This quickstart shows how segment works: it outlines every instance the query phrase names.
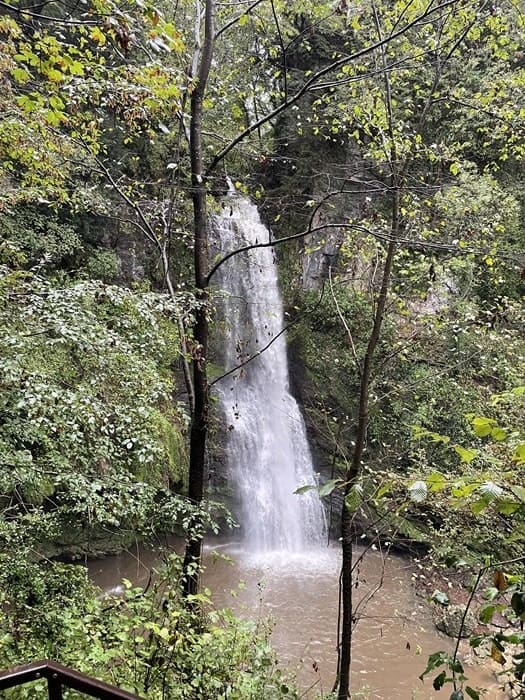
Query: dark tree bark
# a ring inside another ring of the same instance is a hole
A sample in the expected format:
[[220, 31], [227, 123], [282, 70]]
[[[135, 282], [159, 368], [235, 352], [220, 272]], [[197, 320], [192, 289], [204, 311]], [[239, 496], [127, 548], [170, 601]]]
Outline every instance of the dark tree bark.
[[[354, 622], [353, 613], [353, 592], [352, 577], [354, 542], [353, 521], [352, 514], [346, 506], [346, 499], [357, 482], [361, 472], [361, 463], [365, 447], [369, 416], [369, 389], [372, 372], [372, 361], [380, 336], [389, 289], [396, 244], [394, 239], [388, 246], [373, 325], [363, 362], [360, 385], [358, 424], [354, 450], [350, 467], [345, 476], [345, 484], [341, 520], [342, 554], [341, 587], [341, 599], [342, 613], [340, 635], [340, 646], [338, 658], [338, 700], [346, 700], [350, 695], [350, 676]], [[398, 214], [399, 193], [396, 193], [392, 221], [392, 231], [397, 239], [399, 225]]]
[[[199, 303], [194, 330], [195, 348], [193, 354], [193, 378], [194, 408], [191, 425], [189, 479], [188, 495], [194, 505], [202, 502], [205, 479], [205, 460], [209, 406], [209, 392], [206, 366], [208, 347], [208, 270], [209, 266], [208, 247], [208, 221], [206, 203], [207, 190], [204, 172], [202, 148], [202, 132], [203, 102], [213, 54], [214, 42], [214, 26], [215, 4], [214, 0], [206, 0], [204, 20], [204, 39], [196, 76], [197, 82], [191, 97], [190, 140], [190, 153], [192, 173], [192, 195], [194, 230], [194, 261], [195, 285]], [[198, 588], [202, 543], [198, 522], [196, 533], [189, 536], [186, 546], [184, 566], [185, 575], [184, 594], [196, 594]]]

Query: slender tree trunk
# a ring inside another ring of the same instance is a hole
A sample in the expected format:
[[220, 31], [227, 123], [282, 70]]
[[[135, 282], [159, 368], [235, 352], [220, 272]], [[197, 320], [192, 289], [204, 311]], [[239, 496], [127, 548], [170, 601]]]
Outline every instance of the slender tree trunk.
[[[188, 400], [191, 417], [194, 413], [195, 404], [192, 377], [190, 365], [188, 361], [188, 348], [186, 340], [186, 329], [182, 319], [178, 316], [177, 322], [180, 338], [180, 345], [182, 357], [182, 366], [184, 379]], [[175, 303], [176, 295], [171, 276], [171, 272], [168, 253], [165, 246], [161, 246], [161, 258], [166, 286], [171, 300]]]
[[361, 473], [361, 465], [366, 442], [369, 417], [369, 389], [372, 372], [372, 361], [380, 337], [390, 283], [393, 262], [396, 249], [396, 243], [399, 233], [399, 190], [394, 195], [391, 229], [391, 241], [388, 247], [382, 277], [381, 287], [378, 295], [374, 321], [363, 362], [360, 385], [358, 424], [352, 461], [345, 477], [345, 485], [341, 519], [342, 555], [341, 592], [341, 602], [342, 610], [340, 636], [340, 646], [338, 658], [338, 700], [347, 700], [350, 696], [350, 676], [352, 656], [352, 642], [354, 625], [353, 610], [353, 590], [352, 577], [354, 544], [353, 517], [346, 505], [346, 499], [357, 482]]
[[[205, 24], [204, 38], [197, 75], [197, 82], [191, 97], [190, 140], [190, 153], [192, 173], [192, 195], [194, 226], [194, 260], [195, 284], [199, 305], [197, 310], [194, 331], [195, 346], [193, 360], [194, 410], [192, 420], [190, 438], [190, 458], [188, 496], [195, 505], [200, 504], [204, 496], [206, 442], [208, 426], [209, 394], [206, 365], [208, 348], [208, 282], [207, 278], [209, 265], [208, 248], [208, 220], [206, 204], [206, 184], [204, 174], [202, 146], [202, 132], [203, 102], [212, 59], [214, 44], [214, 24], [215, 4], [214, 0], [206, 0], [204, 20]], [[184, 591], [186, 595], [197, 593], [201, 560], [202, 539], [199, 532], [198, 522], [197, 533], [187, 539], [184, 565], [185, 575]]]

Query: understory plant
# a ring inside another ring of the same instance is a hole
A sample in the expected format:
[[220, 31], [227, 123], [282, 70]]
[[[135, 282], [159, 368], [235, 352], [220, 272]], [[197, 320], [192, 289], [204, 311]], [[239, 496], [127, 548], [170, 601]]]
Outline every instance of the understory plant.
[[[152, 700], [202, 700], [207, 699], [254, 700], [298, 697], [293, 685], [278, 667], [269, 639], [269, 627], [263, 622], [237, 619], [230, 610], [216, 610], [207, 589], [185, 601], [182, 597], [182, 560], [176, 553], [165, 554], [163, 565], [154, 572], [145, 588], [136, 586], [124, 579], [122, 594], [103, 594], [89, 582], [84, 567], [53, 562], [0, 561], [0, 576], [2, 580], [0, 634], [0, 667], [4, 668], [38, 658], [50, 658]], [[7, 691], [7, 699], [39, 698], [46, 685], [43, 681]]]

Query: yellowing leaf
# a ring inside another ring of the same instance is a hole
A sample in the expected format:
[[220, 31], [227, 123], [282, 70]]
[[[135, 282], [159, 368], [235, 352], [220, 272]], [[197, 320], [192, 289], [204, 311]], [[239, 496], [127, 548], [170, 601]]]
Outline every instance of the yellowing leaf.
[[101, 46], [103, 46], [106, 42], [106, 37], [99, 27], [93, 27], [90, 31], [90, 36], [93, 41]]
[[491, 650], [491, 658], [497, 663], [501, 665], [504, 665], [506, 661], [505, 657], [503, 655], [499, 649], [493, 643]]
[[494, 584], [499, 591], [504, 591], [507, 587], [507, 580], [504, 573], [498, 569], [494, 573]]

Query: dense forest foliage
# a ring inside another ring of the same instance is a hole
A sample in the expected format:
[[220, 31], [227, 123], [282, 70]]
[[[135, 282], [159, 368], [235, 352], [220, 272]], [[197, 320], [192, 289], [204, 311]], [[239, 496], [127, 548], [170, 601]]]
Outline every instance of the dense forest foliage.
[[[230, 177], [237, 191], [254, 199], [273, 232], [289, 326], [288, 336], [295, 392], [301, 400], [336, 538], [342, 534], [347, 593], [352, 591], [352, 544], [357, 536], [429, 554], [428, 566], [448, 570], [464, 582], [475, 572], [475, 594], [486, 598], [478, 613], [490, 639], [492, 657], [506, 667], [510, 697], [521, 697], [525, 664], [523, 561], [525, 556], [523, 274], [525, 262], [525, 8], [520, 0], [361, 0], [353, 3], [267, 0], [225, 3], [89, 0], [84, 3], [0, 1], [0, 356], [1, 360], [0, 435], [0, 667], [40, 657], [55, 658], [154, 698], [276, 698], [296, 693], [276, 668], [265, 628], [209, 609], [208, 593], [195, 591], [202, 534], [230, 521], [222, 506], [207, 499], [207, 463], [219, 470], [224, 428], [208, 387], [226, 371], [214, 356], [223, 321], [216, 312], [215, 258], [208, 240], [208, 219], [219, 207]], [[188, 540], [186, 558], [166, 554], [166, 570], [148, 591], [129, 585], [123, 597], [99, 597], [81, 569], [67, 562], [175, 532]], [[457, 656], [437, 655], [428, 663], [438, 689], [450, 680], [452, 698], [480, 697], [465, 681]], [[343, 640], [352, 638], [352, 599], [344, 597]], [[350, 646], [340, 660], [339, 699], [348, 697], [344, 668], [350, 664]], [[447, 592], [430, 590], [436, 605], [448, 606]], [[210, 485], [221, 502], [221, 478]]]

